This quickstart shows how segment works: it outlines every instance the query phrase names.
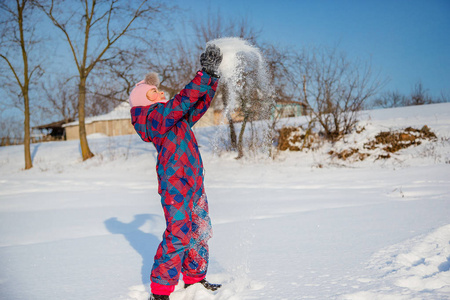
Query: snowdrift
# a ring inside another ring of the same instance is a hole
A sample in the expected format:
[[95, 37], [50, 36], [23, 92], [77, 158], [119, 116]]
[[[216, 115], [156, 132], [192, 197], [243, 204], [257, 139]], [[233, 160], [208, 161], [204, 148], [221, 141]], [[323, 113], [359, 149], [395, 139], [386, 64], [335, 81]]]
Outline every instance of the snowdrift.
[[[366, 129], [333, 144], [325, 144], [315, 151], [281, 151], [276, 160], [262, 157], [234, 160], [235, 154], [213, 154], [216, 127], [196, 129], [196, 135], [200, 144], [206, 172], [206, 191], [208, 195], [214, 234], [210, 244], [211, 253], [208, 280], [223, 283], [223, 287], [215, 292], [205, 291], [199, 285], [184, 289], [181, 281], [170, 299], [450, 299], [450, 171], [450, 103], [363, 112], [358, 127]], [[78, 141], [52, 142], [31, 145], [34, 169], [23, 171], [23, 150], [22, 146], [0, 147], [0, 294], [2, 299], [147, 299], [149, 294], [149, 275], [154, 255], [165, 225], [157, 189], [155, 169], [156, 152], [152, 146], [141, 141], [137, 135], [110, 137], [96, 135], [87, 137], [95, 158], [82, 162]], [[330, 156], [330, 150], [339, 153], [350, 148], [361, 149], [381, 132], [402, 130], [408, 127], [421, 129], [426, 125], [437, 137], [397, 151], [387, 159], [376, 159], [383, 149], [373, 149], [370, 156], [363, 160], [350, 158], [345, 160]], [[281, 125], [298, 126], [305, 122], [305, 118], [283, 119]]]

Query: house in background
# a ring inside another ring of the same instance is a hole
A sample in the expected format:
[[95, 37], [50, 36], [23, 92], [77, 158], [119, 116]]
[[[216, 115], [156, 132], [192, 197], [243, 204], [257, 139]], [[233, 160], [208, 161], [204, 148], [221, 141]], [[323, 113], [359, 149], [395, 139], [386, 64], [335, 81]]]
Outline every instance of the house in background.
[[276, 102], [276, 103], [274, 111], [272, 113], [272, 117], [277, 113], [279, 113], [281, 118], [297, 117], [299, 116], [306, 115], [307, 109], [307, 105], [301, 102], [286, 100], [280, 100]]
[[[43, 125], [36, 126], [32, 127], [33, 131], [32, 136], [32, 140], [41, 141], [50, 141], [65, 140], [66, 138], [65, 128], [63, 126], [69, 122], [75, 121], [72, 119], [67, 120], [63, 120]], [[40, 132], [41, 133], [37, 133], [37, 131]], [[36, 141], [31, 141], [34, 142]]]
[[[109, 136], [126, 135], [136, 133], [131, 123], [130, 110], [130, 106], [128, 102], [123, 102], [110, 112], [106, 114], [87, 118], [85, 119], [86, 131], [86, 135], [97, 133], [103, 134]], [[67, 140], [72, 140], [79, 139], [79, 121], [73, 121], [75, 122], [68, 123], [62, 126], [65, 128]]]
[[[109, 136], [113, 136], [134, 134], [135, 132], [134, 128], [131, 123], [130, 106], [128, 102], [123, 102], [117, 106], [114, 110], [106, 114], [92, 117], [86, 118], [85, 122], [87, 135], [98, 133]], [[282, 114], [281, 117], [296, 117], [304, 114], [306, 106], [299, 102], [289, 101], [281, 101], [276, 104], [277, 109], [275, 110]], [[194, 128], [213, 126], [227, 123], [225, 118], [222, 115], [222, 110], [211, 107], [205, 114], [196, 124]], [[78, 121], [73, 122], [62, 125], [65, 130], [66, 140], [72, 140], [79, 139], [79, 125]], [[234, 119], [238, 122], [240, 121], [237, 113]]]

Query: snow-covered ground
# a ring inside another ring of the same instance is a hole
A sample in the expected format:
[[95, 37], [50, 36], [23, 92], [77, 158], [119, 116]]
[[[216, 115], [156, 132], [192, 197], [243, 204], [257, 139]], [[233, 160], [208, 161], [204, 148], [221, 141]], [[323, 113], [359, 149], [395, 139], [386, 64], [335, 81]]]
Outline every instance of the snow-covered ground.
[[[284, 152], [274, 161], [267, 159], [248, 159], [237, 161], [230, 155], [215, 156], [209, 143], [216, 128], [196, 129], [206, 169], [206, 185], [214, 233], [210, 243], [211, 261], [208, 278], [212, 282], [221, 282], [224, 286], [216, 292], [209, 292], [196, 285], [184, 290], [180, 284], [171, 296], [172, 300], [193, 299], [450, 299], [450, 103], [364, 112], [361, 124], [366, 129], [358, 136], [354, 135], [332, 146], [325, 145], [323, 150], [308, 153]], [[93, 299], [147, 299], [149, 276], [154, 254], [164, 228], [154, 167], [156, 154], [152, 146], [141, 141], [137, 135], [114, 137], [89, 136], [89, 143], [96, 157], [81, 163], [78, 141], [32, 144], [34, 168], [23, 172], [23, 146], [0, 147], [0, 299]], [[425, 124], [439, 137], [436, 141], [400, 151], [387, 161], [370, 159], [356, 162], [330, 160], [326, 152], [362, 143], [382, 131], [410, 126], [420, 128]], [[282, 121], [296, 125], [302, 122], [302, 118]]]

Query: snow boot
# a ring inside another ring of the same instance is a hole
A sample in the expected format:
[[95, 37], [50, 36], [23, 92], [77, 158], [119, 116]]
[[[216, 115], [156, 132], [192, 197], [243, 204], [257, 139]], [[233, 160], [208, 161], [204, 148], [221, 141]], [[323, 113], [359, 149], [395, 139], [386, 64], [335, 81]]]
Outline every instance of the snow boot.
[[[216, 291], [218, 289], [223, 285], [219, 284], [214, 284], [210, 283], [204, 279], [198, 282], [198, 283], [202, 284], [205, 288], [212, 291]], [[193, 284], [185, 284], [184, 288], [185, 287], [186, 288], [192, 285]]]
[[167, 295], [161, 295], [151, 294], [149, 300], [169, 300], [169, 296]]

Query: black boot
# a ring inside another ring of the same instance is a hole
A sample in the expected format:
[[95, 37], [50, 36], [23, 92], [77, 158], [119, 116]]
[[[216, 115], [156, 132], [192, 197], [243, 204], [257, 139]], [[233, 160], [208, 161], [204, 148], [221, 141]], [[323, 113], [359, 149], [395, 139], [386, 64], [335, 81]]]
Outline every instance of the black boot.
[[[205, 288], [209, 290], [214, 291], [218, 289], [223, 285], [219, 284], [214, 284], [210, 283], [204, 279], [199, 282], [198, 283], [202, 284]], [[186, 288], [192, 285], [193, 284], [185, 284], [184, 288], [185, 287]]]
[[151, 294], [149, 300], [169, 300], [169, 296], [165, 295], [159, 295]]

